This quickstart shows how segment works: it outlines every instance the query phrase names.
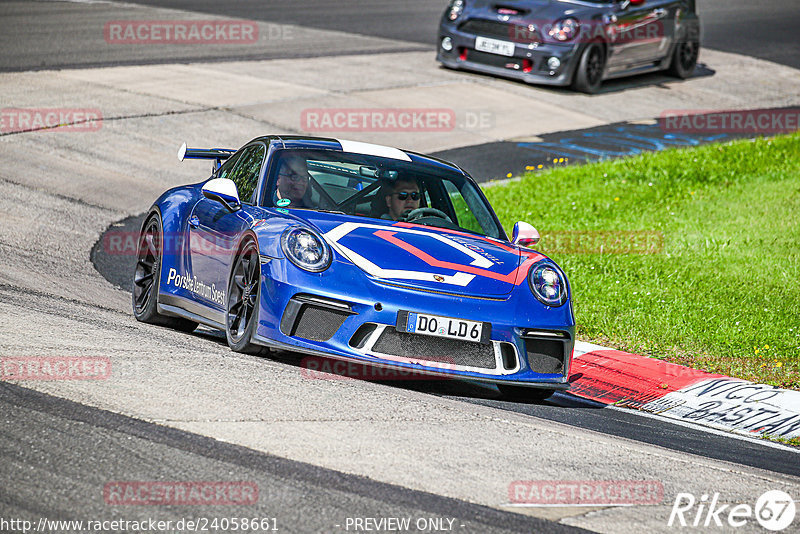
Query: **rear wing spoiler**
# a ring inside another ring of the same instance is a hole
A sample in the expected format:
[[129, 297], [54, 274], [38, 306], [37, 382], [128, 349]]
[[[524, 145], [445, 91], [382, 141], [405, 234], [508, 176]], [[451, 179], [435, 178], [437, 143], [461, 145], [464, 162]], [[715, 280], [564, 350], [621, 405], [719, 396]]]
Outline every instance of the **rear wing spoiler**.
[[185, 159], [207, 159], [216, 160], [211, 170], [214, 171], [220, 167], [223, 161], [224, 161], [231, 157], [237, 150], [219, 148], [205, 149], [187, 148], [187, 144], [184, 142], [178, 150], [178, 157], [179, 161], [183, 161]]

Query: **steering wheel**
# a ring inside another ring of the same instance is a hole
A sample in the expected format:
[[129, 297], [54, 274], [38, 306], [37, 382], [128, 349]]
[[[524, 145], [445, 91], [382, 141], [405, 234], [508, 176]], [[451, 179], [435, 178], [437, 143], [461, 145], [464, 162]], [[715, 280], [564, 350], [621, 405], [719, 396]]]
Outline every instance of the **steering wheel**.
[[432, 216], [444, 219], [452, 224], [452, 221], [445, 213], [438, 209], [430, 207], [423, 207], [412, 210], [401, 219], [405, 222], [411, 222], [428, 216]]

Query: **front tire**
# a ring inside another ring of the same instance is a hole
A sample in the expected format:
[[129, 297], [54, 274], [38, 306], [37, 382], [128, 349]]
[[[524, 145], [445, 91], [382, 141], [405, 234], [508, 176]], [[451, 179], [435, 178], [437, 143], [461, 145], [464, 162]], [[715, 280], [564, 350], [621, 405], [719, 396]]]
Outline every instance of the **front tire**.
[[591, 42], [584, 48], [577, 66], [573, 82], [573, 88], [578, 91], [590, 94], [598, 92], [602, 83], [603, 74], [605, 67], [605, 52], [600, 42]]
[[680, 79], [686, 79], [692, 76], [698, 60], [700, 43], [697, 38], [690, 37], [677, 43], [673, 52], [671, 63], [668, 69], [669, 74]]
[[170, 317], [159, 314], [157, 309], [158, 291], [160, 284], [160, 274], [163, 257], [163, 237], [161, 220], [158, 214], [153, 214], [147, 220], [140, 235], [137, 253], [137, 262], [134, 272], [132, 288], [132, 307], [135, 318], [141, 322], [169, 327], [186, 332], [193, 332], [199, 324], [180, 317]]
[[515, 402], [523, 402], [527, 403], [544, 401], [551, 397], [555, 391], [550, 389], [530, 388], [523, 386], [496, 384], [504, 400]]
[[263, 348], [251, 342], [258, 320], [258, 309], [260, 305], [260, 294], [261, 278], [260, 259], [256, 243], [249, 237], [242, 245], [234, 261], [228, 286], [226, 313], [226, 336], [229, 347], [236, 352], [251, 354], [258, 354], [265, 352]]

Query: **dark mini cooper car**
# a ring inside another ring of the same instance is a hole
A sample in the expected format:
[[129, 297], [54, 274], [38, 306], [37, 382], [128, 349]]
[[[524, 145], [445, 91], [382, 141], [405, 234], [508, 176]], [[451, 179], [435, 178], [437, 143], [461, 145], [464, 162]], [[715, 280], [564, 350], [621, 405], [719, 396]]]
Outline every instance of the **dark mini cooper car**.
[[681, 79], [691, 76], [697, 63], [699, 48], [699, 23], [694, 0], [451, 0], [440, 23], [437, 59], [446, 67], [471, 70], [517, 79], [531, 83], [573, 87], [582, 92], [593, 93], [598, 90], [603, 80], [635, 74], [664, 70]]

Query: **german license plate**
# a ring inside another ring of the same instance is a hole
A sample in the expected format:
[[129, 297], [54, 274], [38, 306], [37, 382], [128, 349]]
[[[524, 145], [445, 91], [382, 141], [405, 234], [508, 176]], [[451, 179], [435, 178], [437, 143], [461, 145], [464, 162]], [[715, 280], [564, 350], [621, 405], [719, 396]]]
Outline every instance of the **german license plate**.
[[399, 312], [397, 329], [409, 333], [426, 335], [479, 343], [488, 343], [491, 328], [489, 323], [480, 322], [412, 312]]
[[489, 53], [511, 57], [514, 55], [515, 45], [513, 42], [509, 42], [481, 37], [476, 37], [475, 45], [475, 49], [481, 51]]

